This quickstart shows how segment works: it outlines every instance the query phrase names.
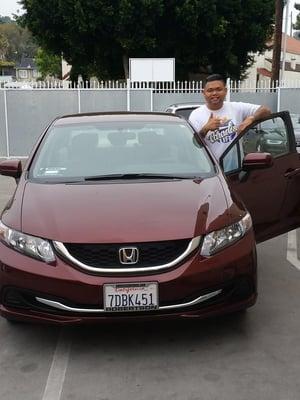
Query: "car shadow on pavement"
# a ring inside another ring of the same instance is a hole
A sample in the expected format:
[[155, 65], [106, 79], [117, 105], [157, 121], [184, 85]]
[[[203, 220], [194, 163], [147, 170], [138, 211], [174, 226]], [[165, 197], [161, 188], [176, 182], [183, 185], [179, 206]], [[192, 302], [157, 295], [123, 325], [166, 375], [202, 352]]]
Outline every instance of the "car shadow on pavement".
[[120, 345], [124, 345], [132, 347], [141, 346], [154, 349], [162, 346], [175, 344], [176, 347], [181, 344], [187, 344], [192, 348], [194, 344], [198, 344], [202, 341], [208, 344], [209, 342], [214, 343], [220, 339], [225, 340], [227, 336], [231, 341], [233, 336], [243, 338], [248, 337], [251, 332], [251, 311], [240, 312], [220, 317], [216, 317], [203, 320], [179, 320], [147, 322], [121, 322], [98, 325], [81, 326], [64, 328], [68, 330], [68, 335], [72, 340], [72, 346], [98, 348], [102, 348], [104, 342], [106, 350], [115, 348], [116, 344]]

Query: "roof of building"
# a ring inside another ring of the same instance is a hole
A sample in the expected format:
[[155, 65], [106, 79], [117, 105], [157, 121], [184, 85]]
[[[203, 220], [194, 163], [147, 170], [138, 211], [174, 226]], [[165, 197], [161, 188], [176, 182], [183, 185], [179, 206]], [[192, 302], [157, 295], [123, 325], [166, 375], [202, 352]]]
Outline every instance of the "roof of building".
[[[286, 51], [287, 53], [300, 55], [300, 40], [296, 39], [295, 38], [288, 35], [287, 34], [286, 43]], [[282, 39], [281, 48], [283, 51], [285, 39], [285, 33], [282, 33]], [[273, 39], [267, 43], [267, 47], [270, 48], [274, 47], [273, 46]]]
[[37, 69], [34, 59], [30, 57], [26, 57], [22, 56], [21, 61], [18, 65], [17, 68], [20, 69]]
[[14, 67], [15, 65], [15, 63], [11, 61], [0, 60], [0, 68], [3, 67], [1, 68]]
[[[286, 48], [286, 52], [289, 53], [296, 54], [300, 55], [300, 40], [298, 40], [292, 37], [287, 35]], [[282, 39], [282, 49], [284, 46], [285, 34], [283, 32]]]
[[263, 76], [268, 77], [270, 78], [272, 75], [271, 71], [270, 71], [265, 68], [257, 68], [257, 73]]

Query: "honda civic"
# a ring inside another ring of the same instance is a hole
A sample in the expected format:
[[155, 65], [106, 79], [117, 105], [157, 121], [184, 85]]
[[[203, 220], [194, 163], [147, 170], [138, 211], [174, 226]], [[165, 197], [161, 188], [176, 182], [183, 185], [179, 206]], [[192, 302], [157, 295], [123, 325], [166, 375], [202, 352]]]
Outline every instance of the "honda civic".
[[[242, 151], [244, 131], [217, 161], [187, 121], [179, 116], [162, 113], [103, 113], [70, 115], [55, 119], [39, 138], [24, 167], [20, 160], [8, 159], [0, 163], [0, 174], [17, 179], [17, 188], [2, 213], [0, 223], [0, 313], [5, 319], [63, 324], [69, 324], [124, 320], [182, 318], [199, 318], [243, 310], [255, 304], [257, 293], [257, 271], [256, 242], [266, 240], [300, 225], [300, 164], [289, 113], [283, 112], [271, 115], [266, 121], [259, 121], [259, 129], [274, 129], [279, 126], [285, 144], [275, 153], [252, 152]], [[238, 153], [238, 164], [235, 169], [224, 173], [222, 166], [231, 151]]]

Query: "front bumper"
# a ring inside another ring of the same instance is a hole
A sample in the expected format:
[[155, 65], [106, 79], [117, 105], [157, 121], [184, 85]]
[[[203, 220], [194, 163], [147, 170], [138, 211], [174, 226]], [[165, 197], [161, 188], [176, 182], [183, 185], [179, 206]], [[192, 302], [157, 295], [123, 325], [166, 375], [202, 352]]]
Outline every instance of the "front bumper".
[[[204, 259], [197, 253], [179, 266], [159, 274], [146, 275], [142, 274], [138, 275], [126, 274], [122, 276], [100, 276], [90, 275], [82, 272], [58, 258], [55, 265], [49, 265], [19, 254], [0, 243], [0, 294], [1, 298], [0, 313], [7, 318], [31, 321], [64, 324], [83, 323], [118, 320], [124, 320], [180, 318], [198, 318], [230, 312], [245, 308], [254, 304], [256, 299], [256, 254], [253, 233], [249, 232], [246, 236], [236, 243], [210, 258]], [[103, 283], [130, 283], [154, 281], [158, 282], [160, 303], [158, 311], [111, 313], [103, 311]]]

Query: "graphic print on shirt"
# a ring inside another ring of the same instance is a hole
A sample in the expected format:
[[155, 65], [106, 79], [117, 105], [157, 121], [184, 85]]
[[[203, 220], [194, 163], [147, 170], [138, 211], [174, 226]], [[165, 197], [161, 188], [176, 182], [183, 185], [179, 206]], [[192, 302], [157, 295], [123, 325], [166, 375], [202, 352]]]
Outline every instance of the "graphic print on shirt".
[[207, 140], [212, 144], [217, 143], [215, 142], [222, 143], [228, 143], [232, 141], [237, 135], [237, 128], [236, 126], [231, 119], [223, 118], [221, 122], [221, 126], [217, 129], [213, 131], [209, 131], [211, 132], [207, 135]]

